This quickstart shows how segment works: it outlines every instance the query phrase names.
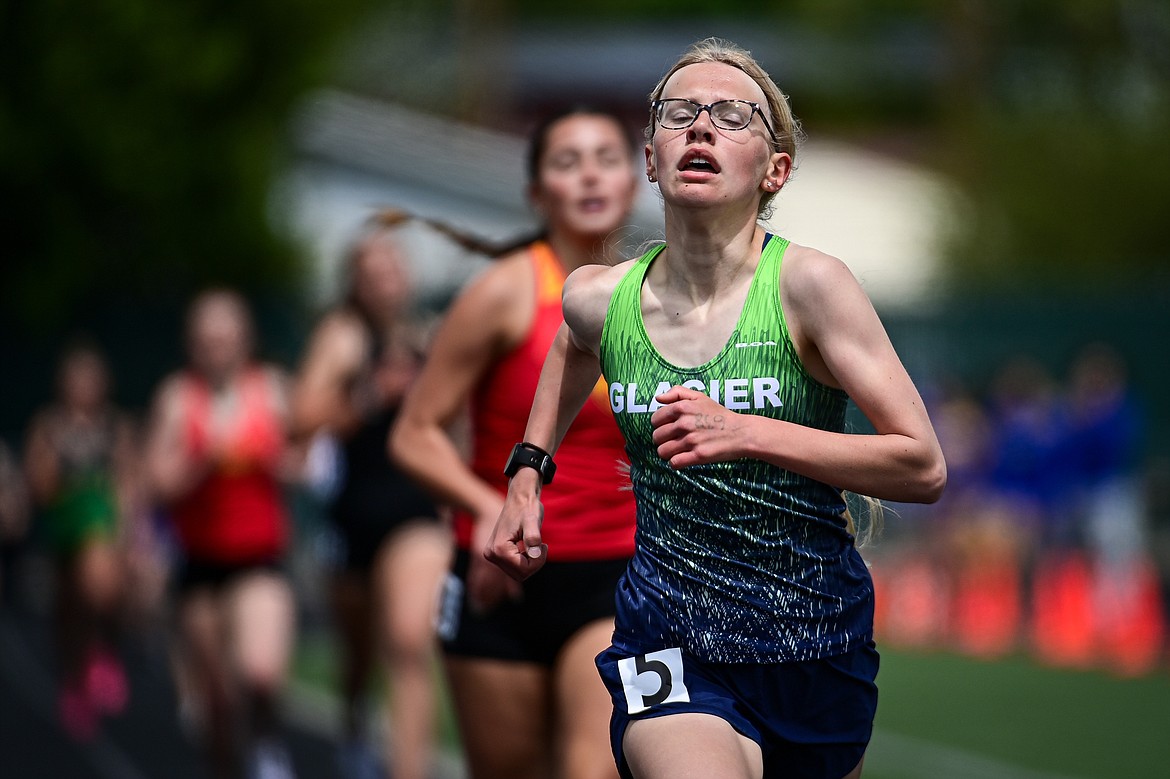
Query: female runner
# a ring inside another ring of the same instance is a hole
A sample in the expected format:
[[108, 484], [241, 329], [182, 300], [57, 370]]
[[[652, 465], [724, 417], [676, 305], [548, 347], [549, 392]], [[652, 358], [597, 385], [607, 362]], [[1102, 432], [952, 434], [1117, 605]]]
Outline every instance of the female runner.
[[[938, 499], [946, 480], [944, 460], [923, 403], [861, 287], [840, 260], [766, 232], [757, 221], [792, 170], [798, 131], [784, 95], [746, 50], [711, 38], [690, 48], [652, 91], [645, 152], [647, 177], [659, 183], [665, 208], [666, 243], [619, 267], [582, 267], [565, 284], [565, 322], [546, 361], [524, 440], [550, 457], [600, 374], [605, 376], [611, 409], [626, 440], [638, 513], [638, 549], [618, 589], [618, 611], [611, 645], [596, 661], [612, 697], [611, 744], [621, 775], [641, 779], [707, 777], [852, 779], [859, 776], [877, 704], [872, 581], [856, 547], [842, 489], [882, 499], [929, 502]], [[512, 575], [524, 580], [551, 559], [557, 546], [541, 516], [541, 472], [523, 467], [515, 473], [487, 554]], [[851, 397], [874, 426], [876, 435], [845, 433], [845, 406]]]
[[[560, 471], [546, 493], [549, 537], [559, 538], [547, 578], [521, 588], [484, 559], [481, 552], [502, 505], [510, 449], [523, 431], [542, 362], [561, 321], [560, 298], [564, 275], [585, 264], [609, 262], [610, 239], [628, 218], [635, 192], [632, 142], [620, 119], [591, 109], [578, 109], [548, 118], [533, 134], [529, 155], [529, 198], [546, 225], [542, 238], [500, 258], [458, 298], [438, 332], [421, 377], [408, 396], [391, 439], [397, 461], [454, 508], [457, 554], [440, 613], [440, 632], [465, 752], [473, 779], [521, 779], [557, 776], [576, 779], [614, 775], [605, 753], [608, 702], [592, 668], [592, 657], [606, 645], [613, 627], [614, 586], [633, 549], [633, 509], [620, 438], [600, 390], [587, 404], [565, 439]], [[466, 463], [449, 428], [469, 403], [471, 411], [471, 460]]]

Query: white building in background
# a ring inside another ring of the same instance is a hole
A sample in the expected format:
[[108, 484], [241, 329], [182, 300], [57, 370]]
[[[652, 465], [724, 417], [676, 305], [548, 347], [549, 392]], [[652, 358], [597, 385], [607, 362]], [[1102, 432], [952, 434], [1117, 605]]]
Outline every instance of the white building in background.
[[809, 245], [840, 258], [850, 267], [878, 308], [898, 309], [933, 304], [947, 279], [943, 256], [944, 244], [960, 210], [959, 194], [944, 178], [921, 167], [844, 144], [813, 141], [798, 151], [798, 169], [776, 198], [769, 228], [797, 243]]
[[[337, 92], [321, 92], [306, 103], [293, 129], [299, 158], [274, 199], [274, 218], [308, 250], [315, 269], [312, 298], [323, 303], [335, 294], [343, 250], [366, 216], [378, 207], [393, 206], [443, 221], [492, 240], [505, 241], [535, 229], [537, 222], [524, 199], [526, 139], [446, 120], [400, 107]], [[813, 246], [840, 257], [854, 271], [879, 309], [927, 305], [946, 278], [939, 251], [956, 212], [957, 196], [944, 180], [928, 171], [860, 149], [830, 142], [810, 142], [800, 151], [797, 173], [777, 198], [769, 227], [795, 242]], [[416, 247], [416, 279], [424, 296], [441, 301], [481, 266], [452, 245]], [[661, 237], [662, 220], [657, 191], [640, 177], [641, 188], [631, 230], [623, 239], [632, 250], [644, 242]]]

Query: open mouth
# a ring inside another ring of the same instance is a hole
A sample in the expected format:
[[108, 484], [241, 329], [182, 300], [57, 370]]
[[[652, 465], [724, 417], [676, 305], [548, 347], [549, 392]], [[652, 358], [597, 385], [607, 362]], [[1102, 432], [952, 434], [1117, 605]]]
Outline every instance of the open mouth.
[[715, 161], [700, 150], [687, 153], [680, 162], [679, 169], [685, 171], [691, 171], [709, 173], [719, 173], [719, 168]]

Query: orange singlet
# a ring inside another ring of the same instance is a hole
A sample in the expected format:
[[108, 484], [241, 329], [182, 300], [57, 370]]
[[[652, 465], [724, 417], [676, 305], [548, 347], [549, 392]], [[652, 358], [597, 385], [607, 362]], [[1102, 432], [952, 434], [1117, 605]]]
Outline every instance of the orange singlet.
[[[233, 564], [273, 560], [283, 552], [287, 539], [287, 520], [281, 490], [275, 476], [276, 464], [282, 452], [284, 436], [270, 379], [261, 368], [249, 368], [236, 381], [233, 390], [239, 403], [226, 418], [228, 445], [213, 469], [188, 495], [172, 504], [172, 514], [183, 551], [192, 559], [207, 563]], [[211, 443], [210, 428], [213, 420], [212, 391], [203, 379], [190, 373], [181, 378], [180, 393], [186, 447], [197, 457], [203, 457]]]
[[[628, 557], [633, 555], [635, 516], [623, 440], [610, 411], [605, 385], [602, 379], [573, 422], [555, 456], [557, 471], [553, 482], [542, 489], [544, 512], [542, 533], [550, 561], [581, 561]], [[530, 245], [528, 254], [536, 282], [536, 311], [527, 337], [510, 353], [490, 368], [474, 390], [471, 406], [473, 438], [472, 467], [476, 474], [504, 494], [508, 484], [502, 470], [513, 445], [522, 440], [544, 359], [563, 320], [560, 298], [565, 275], [549, 245], [541, 241]], [[472, 517], [461, 510], [454, 517], [457, 543], [464, 550], [470, 546]]]

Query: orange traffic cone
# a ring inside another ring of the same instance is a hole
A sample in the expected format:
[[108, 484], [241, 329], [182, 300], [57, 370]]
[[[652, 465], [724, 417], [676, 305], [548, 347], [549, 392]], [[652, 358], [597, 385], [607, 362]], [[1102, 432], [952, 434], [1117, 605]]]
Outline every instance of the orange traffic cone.
[[895, 645], [920, 648], [935, 646], [942, 634], [946, 610], [945, 583], [929, 559], [917, 554], [905, 560], [874, 568], [876, 596], [880, 604], [875, 614], [875, 630], [883, 639]]
[[1065, 552], [1047, 555], [1036, 565], [1032, 596], [1031, 638], [1033, 651], [1041, 661], [1055, 666], [1083, 668], [1091, 666], [1094, 661], [1094, 633], [1092, 599], [1092, 578], [1089, 565], [1084, 555], [1078, 552]]
[[978, 657], [990, 658], [1004, 655], [1013, 649], [1017, 640], [1022, 614], [1019, 571], [1011, 558], [1002, 557], [998, 559], [986, 558], [981, 561], [971, 561], [959, 574], [954, 605], [953, 638], [960, 651]]
[[1095, 607], [1095, 612], [1098, 629], [1098, 643], [1101, 654], [1111, 670], [1125, 676], [1139, 676], [1153, 671], [1161, 656], [1166, 628], [1160, 581], [1150, 559], [1142, 559], [1131, 565], [1123, 567], [1098, 568]]

